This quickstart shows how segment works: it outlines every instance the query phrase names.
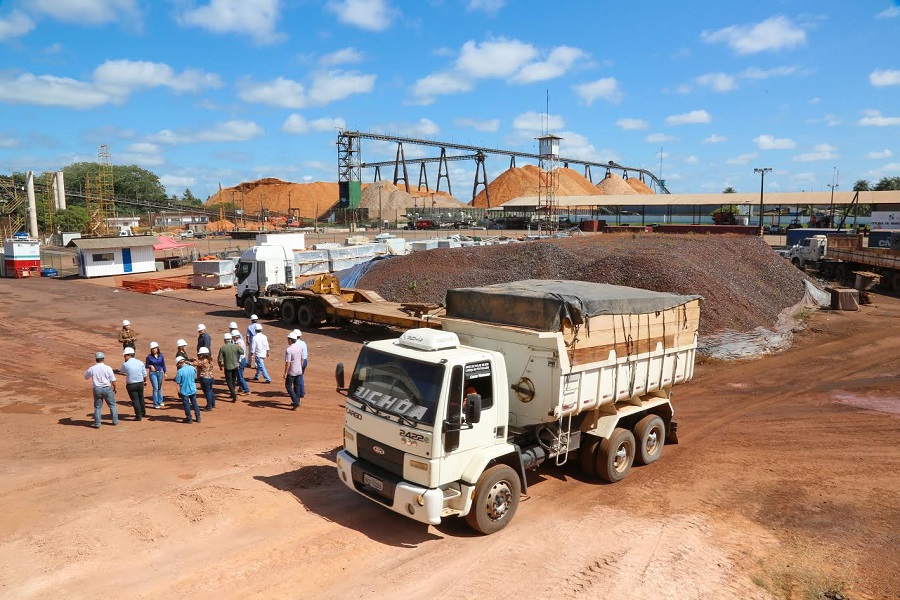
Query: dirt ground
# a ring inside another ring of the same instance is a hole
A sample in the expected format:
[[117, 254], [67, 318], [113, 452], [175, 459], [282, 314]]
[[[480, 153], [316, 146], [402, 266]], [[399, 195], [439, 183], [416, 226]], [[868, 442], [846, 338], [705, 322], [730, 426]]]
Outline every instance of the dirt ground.
[[[257, 384], [234, 404], [223, 401], [198, 424], [183, 424], [172, 381], [165, 382], [166, 407], [135, 423], [123, 387], [118, 395], [121, 423], [93, 430], [90, 385], [82, 377], [97, 350], [105, 350], [118, 367], [117, 323], [124, 317], [134, 322], [142, 355], [152, 339], [172, 358], [178, 336], [193, 342], [198, 321], [219, 335], [230, 320], [247, 321], [233, 306], [232, 291], [182, 291], [146, 296], [78, 280], [2, 280], [0, 357], [0, 596], [11, 598], [429, 598], [449, 593], [462, 598], [503, 597], [574, 598], [818, 598], [821, 592], [838, 591], [852, 599], [898, 598], [900, 546], [900, 299], [881, 296], [857, 313], [815, 312], [789, 352], [753, 362], [698, 364], [694, 381], [674, 391], [681, 444], [666, 447], [660, 462], [636, 469], [620, 484], [605, 485], [585, 480], [575, 465], [542, 468], [530, 475], [528, 493], [510, 527], [490, 537], [475, 536], [460, 519], [430, 528], [396, 515], [343, 488], [336, 476], [333, 459], [340, 443], [344, 411], [332, 379], [336, 361], [352, 365], [363, 335], [324, 329], [303, 334], [311, 349], [307, 396], [300, 411], [292, 412], [282, 386]], [[271, 363], [276, 374], [285, 328], [264, 322], [276, 351]]]

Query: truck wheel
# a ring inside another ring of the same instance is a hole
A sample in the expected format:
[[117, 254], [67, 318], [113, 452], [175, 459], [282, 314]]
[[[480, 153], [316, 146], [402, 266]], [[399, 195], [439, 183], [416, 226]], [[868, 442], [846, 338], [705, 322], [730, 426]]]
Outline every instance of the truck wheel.
[[292, 325], [297, 319], [297, 308], [296, 303], [289, 301], [283, 301], [281, 308], [281, 317], [283, 322], [288, 325]]
[[296, 308], [296, 318], [301, 328], [307, 329], [313, 326], [314, 316], [311, 307], [306, 304], [302, 304]]
[[621, 428], [616, 428], [609, 437], [602, 440], [597, 450], [597, 471], [601, 479], [614, 484], [627, 476], [633, 463], [635, 454], [635, 439], [631, 431]]
[[801, 260], [797, 257], [795, 257], [791, 259], [791, 263], [797, 268], [801, 268]]
[[597, 448], [601, 440], [599, 437], [582, 433], [582, 439], [584, 440], [579, 449], [579, 455], [581, 467], [584, 473], [590, 477], [597, 477]]
[[634, 428], [634, 435], [637, 445], [635, 458], [635, 462], [640, 465], [646, 465], [656, 461], [662, 453], [666, 435], [666, 430], [664, 421], [659, 417], [655, 415], [649, 415], [640, 420]]
[[518, 507], [521, 490], [521, 483], [517, 474], [513, 469], [506, 465], [501, 464], [492, 467], [484, 472], [476, 485], [472, 507], [466, 516], [466, 520], [470, 527], [483, 534], [490, 534], [499, 531], [507, 526], [512, 519]]
[[256, 312], [256, 304], [252, 296], [248, 296], [243, 303], [243, 308], [245, 312], [248, 317]]
[[848, 268], [846, 264], [842, 263], [835, 266], [835, 280], [841, 282], [847, 279], [848, 273]]
[[894, 292], [900, 292], [900, 271], [896, 271], [892, 273], [891, 282], [891, 286]]

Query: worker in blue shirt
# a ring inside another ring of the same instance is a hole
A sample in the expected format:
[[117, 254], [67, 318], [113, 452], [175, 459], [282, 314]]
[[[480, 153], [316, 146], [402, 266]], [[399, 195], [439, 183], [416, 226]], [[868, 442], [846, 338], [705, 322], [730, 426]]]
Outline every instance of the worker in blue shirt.
[[198, 354], [200, 348], [205, 347], [211, 351], [212, 348], [210, 335], [206, 331], [206, 326], [202, 323], [197, 326], [198, 333], [197, 350]]
[[195, 382], [197, 373], [195, 368], [189, 364], [183, 357], [179, 357], [176, 361], [177, 372], [174, 381], [179, 387], [179, 395], [181, 398], [184, 406], [186, 417], [183, 421], [185, 423], [192, 423], [192, 411], [197, 422], [201, 422], [200, 410], [196, 399], [197, 391]]
[[126, 390], [132, 403], [135, 413], [135, 420], [140, 421], [145, 415], [145, 407], [144, 390], [148, 383], [146, 367], [141, 361], [135, 358], [135, 349], [132, 347], [126, 347], [123, 351], [124, 363], [120, 369], [120, 373], [126, 377]]

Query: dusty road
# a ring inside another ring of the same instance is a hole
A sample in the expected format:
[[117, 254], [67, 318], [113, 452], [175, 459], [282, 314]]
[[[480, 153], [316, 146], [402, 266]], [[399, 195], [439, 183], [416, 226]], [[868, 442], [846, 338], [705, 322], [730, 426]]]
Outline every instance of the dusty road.
[[[90, 386], [81, 377], [99, 348], [118, 366], [117, 324], [130, 318], [139, 335], [140, 358], [153, 339], [173, 358], [175, 338], [185, 337], [192, 348], [198, 321], [218, 335], [232, 319], [248, 323], [233, 307], [229, 291], [141, 295], [79, 281], [1, 280], [0, 391], [0, 597], [17, 598], [429, 598], [451, 593], [456, 597], [625, 598], [807, 598], [807, 593], [838, 589], [851, 598], [896, 598], [900, 589], [900, 300], [882, 296], [858, 313], [816, 313], [789, 353], [746, 364], [699, 364], [694, 382], [675, 390], [681, 444], [666, 447], [662, 459], [613, 486], [584, 481], [575, 464], [561, 468], [544, 467], [529, 476], [529, 493], [510, 528], [491, 537], [474, 536], [461, 520], [429, 528], [399, 517], [351, 493], [338, 483], [333, 464], [343, 421], [342, 398], [333, 391], [334, 362], [352, 364], [361, 338], [332, 330], [306, 333], [311, 359], [303, 408], [291, 413], [282, 386], [258, 384], [235, 404], [223, 402], [199, 424], [185, 425], [172, 381], [165, 383], [166, 407], [137, 423], [120, 387], [120, 425], [92, 429]], [[275, 347], [282, 350], [284, 328], [264, 322]]]

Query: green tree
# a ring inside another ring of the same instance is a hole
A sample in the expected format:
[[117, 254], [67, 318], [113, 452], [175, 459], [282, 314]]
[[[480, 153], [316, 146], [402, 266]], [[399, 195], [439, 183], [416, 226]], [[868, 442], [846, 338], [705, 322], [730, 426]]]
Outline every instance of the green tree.
[[[114, 193], [116, 197], [135, 199], [154, 202], [166, 200], [166, 191], [156, 174], [134, 165], [112, 165]], [[100, 170], [100, 163], [90, 162], [79, 162], [66, 166], [63, 170], [67, 188], [84, 190], [89, 177], [95, 180]], [[78, 203], [83, 205], [83, 199], [79, 199]]]
[[877, 191], [893, 191], [900, 190], [900, 177], [884, 177], [875, 185], [874, 190]]
[[722, 193], [724, 194], [728, 194], [737, 193], [735, 189], [733, 187], [729, 186], [725, 188]]
[[182, 203], [186, 205], [194, 207], [198, 207], [202, 206], [202, 201], [193, 195], [189, 188], [186, 188], [182, 196]]
[[868, 180], [861, 179], [856, 181], [853, 186], [853, 191], [870, 191], [871, 189], [870, 184]]

